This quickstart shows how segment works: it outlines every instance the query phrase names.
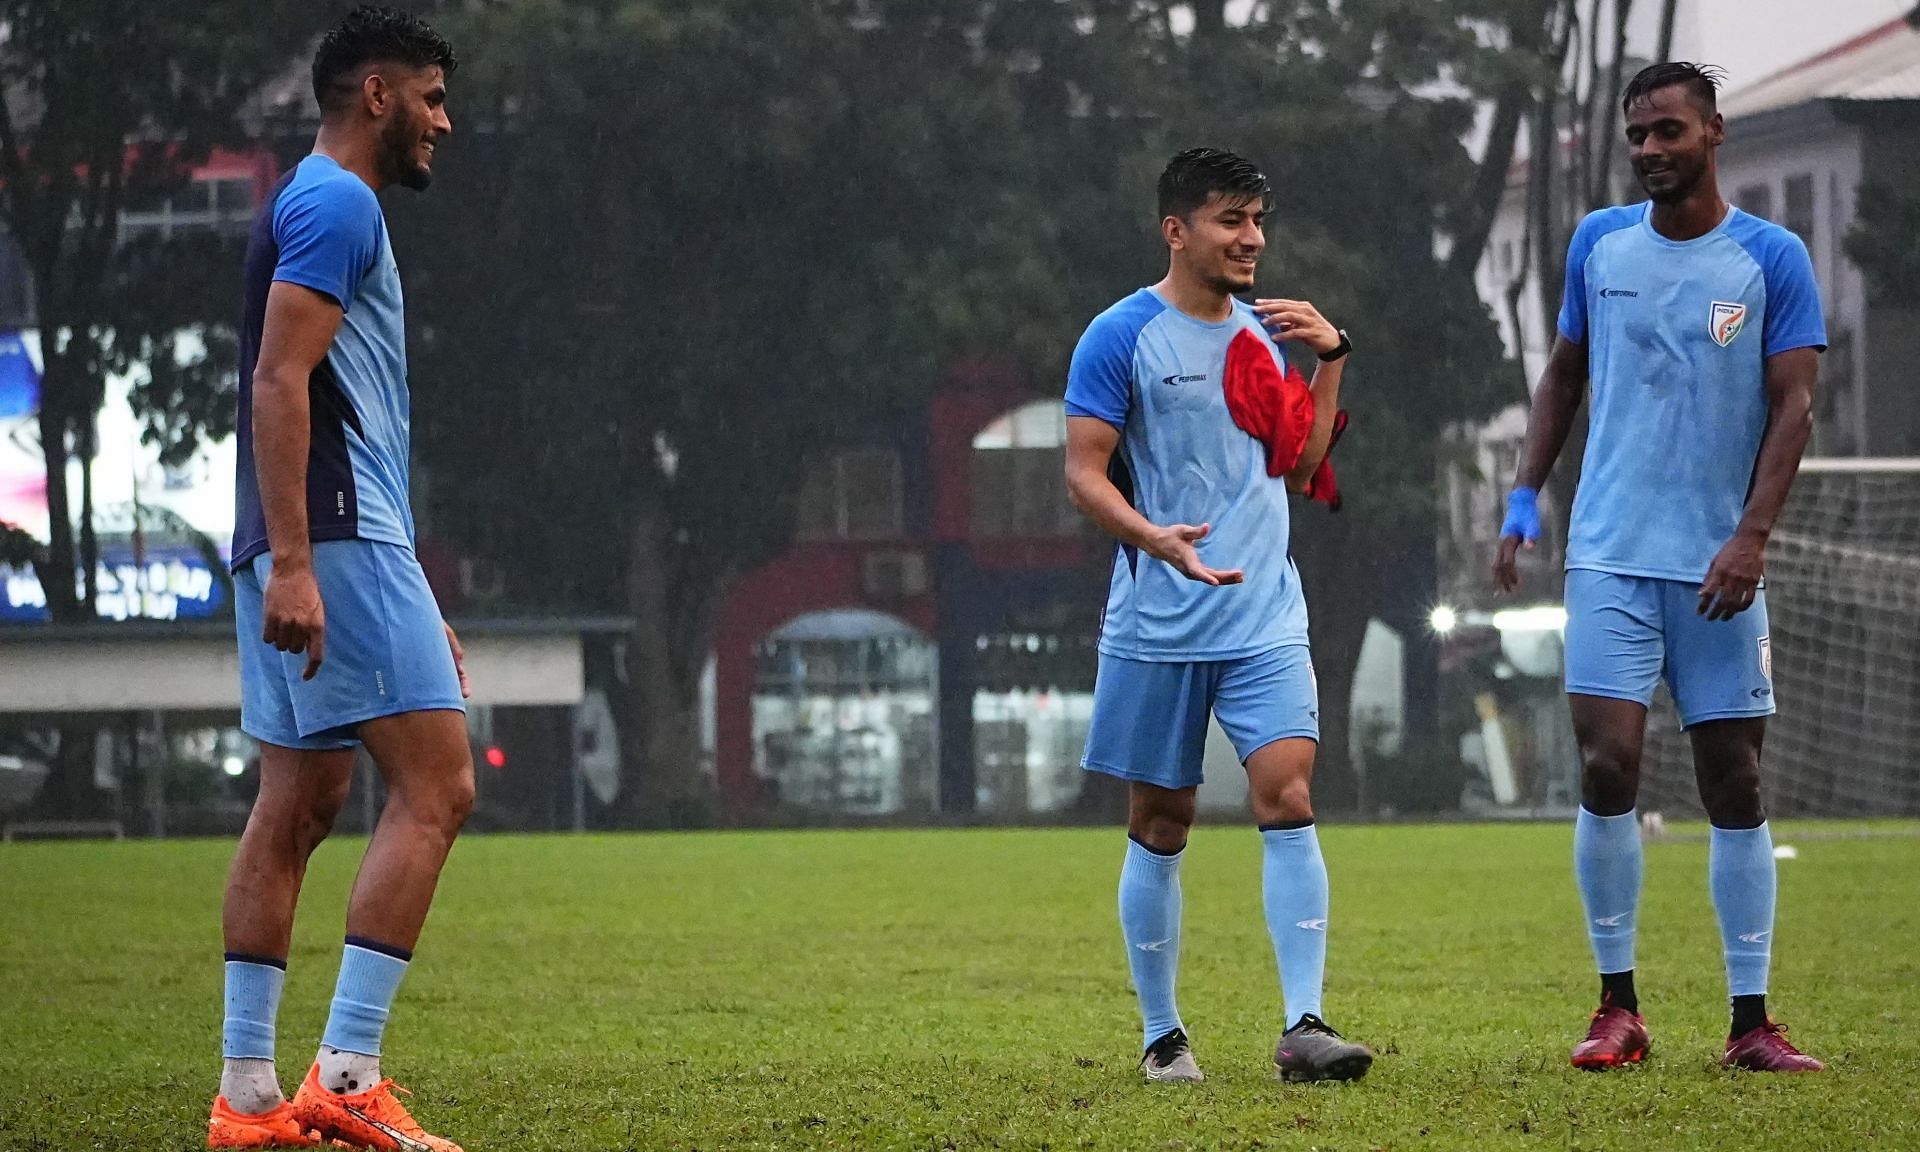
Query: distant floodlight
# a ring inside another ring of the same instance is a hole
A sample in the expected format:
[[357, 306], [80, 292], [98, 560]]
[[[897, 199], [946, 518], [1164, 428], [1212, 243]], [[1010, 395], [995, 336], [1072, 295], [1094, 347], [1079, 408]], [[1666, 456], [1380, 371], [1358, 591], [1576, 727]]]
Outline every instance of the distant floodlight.
[[228, 756], [223, 760], [222, 769], [227, 777], [239, 777], [245, 772], [245, 762], [240, 756]]
[[1458, 612], [1452, 607], [1447, 605], [1439, 605], [1432, 609], [1429, 616], [1430, 627], [1436, 634], [1444, 636], [1455, 630], [1459, 622]]

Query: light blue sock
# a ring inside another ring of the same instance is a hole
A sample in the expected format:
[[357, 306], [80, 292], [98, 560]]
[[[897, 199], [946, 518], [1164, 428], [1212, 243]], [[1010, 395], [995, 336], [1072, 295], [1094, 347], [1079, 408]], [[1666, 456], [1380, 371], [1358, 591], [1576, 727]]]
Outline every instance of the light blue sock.
[[1769, 824], [1764, 823], [1753, 829], [1710, 829], [1709, 884], [1723, 939], [1723, 949], [1730, 996], [1763, 995], [1767, 992], [1777, 887], [1777, 876]]
[[1296, 828], [1263, 827], [1263, 901], [1266, 922], [1273, 942], [1281, 985], [1286, 1027], [1291, 1028], [1305, 1015], [1321, 1016], [1329, 900], [1327, 873], [1314, 824]]
[[1638, 906], [1643, 876], [1643, 855], [1636, 810], [1614, 816], [1598, 816], [1581, 806], [1577, 816], [1574, 839], [1575, 872], [1586, 915], [1588, 932], [1598, 971], [1605, 975], [1634, 969]]
[[1119, 883], [1119, 916], [1127, 949], [1131, 974], [1143, 1016], [1143, 1048], [1173, 1029], [1182, 1029], [1175, 996], [1182, 908], [1179, 868], [1183, 852], [1166, 855], [1155, 853], [1130, 837]]
[[346, 945], [329, 1016], [322, 1040], [323, 1045], [344, 1052], [379, 1056], [382, 1037], [392, 1003], [410, 962], [411, 953], [350, 935]]
[[275, 1056], [276, 1017], [285, 979], [285, 961], [228, 953], [225, 962], [224, 1018], [222, 1036], [223, 1058], [273, 1060]]

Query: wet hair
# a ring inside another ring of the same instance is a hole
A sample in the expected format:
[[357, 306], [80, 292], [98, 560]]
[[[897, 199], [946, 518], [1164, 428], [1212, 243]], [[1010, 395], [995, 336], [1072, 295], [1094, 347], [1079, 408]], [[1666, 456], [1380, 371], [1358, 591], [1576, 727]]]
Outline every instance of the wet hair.
[[1622, 113], [1631, 113], [1635, 107], [1649, 100], [1657, 91], [1674, 86], [1683, 87], [1704, 118], [1710, 118], [1717, 113], [1717, 93], [1726, 80], [1726, 72], [1717, 66], [1684, 61], [1675, 61], [1651, 65], [1643, 69], [1630, 80], [1622, 94]]
[[388, 7], [361, 4], [322, 38], [312, 63], [313, 91], [323, 114], [330, 114], [348, 105], [356, 88], [355, 79], [360, 69], [371, 62], [397, 62], [417, 69], [437, 65], [448, 75], [455, 71], [457, 63], [452, 46], [420, 17]]
[[1268, 178], [1249, 161], [1231, 152], [1210, 148], [1194, 148], [1180, 152], [1171, 158], [1158, 181], [1158, 208], [1160, 219], [1176, 215], [1184, 220], [1218, 194], [1239, 206], [1257, 202], [1264, 211], [1270, 204], [1272, 192]]

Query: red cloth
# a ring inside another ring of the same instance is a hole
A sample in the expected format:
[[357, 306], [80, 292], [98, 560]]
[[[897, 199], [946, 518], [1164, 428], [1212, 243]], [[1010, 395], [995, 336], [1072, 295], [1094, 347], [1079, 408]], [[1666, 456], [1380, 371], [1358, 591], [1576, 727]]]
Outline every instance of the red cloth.
[[[1297, 466], [1311, 432], [1316, 407], [1307, 381], [1291, 364], [1281, 371], [1265, 339], [1250, 330], [1242, 330], [1228, 345], [1223, 393], [1234, 424], [1263, 443], [1267, 451], [1267, 473], [1274, 477], [1285, 476]], [[1340, 507], [1340, 495], [1331, 464], [1331, 450], [1347, 425], [1347, 412], [1337, 411], [1328, 450], [1311, 477], [1307, 491], [1308, 499], [1328, 504], [1333, 511]]]

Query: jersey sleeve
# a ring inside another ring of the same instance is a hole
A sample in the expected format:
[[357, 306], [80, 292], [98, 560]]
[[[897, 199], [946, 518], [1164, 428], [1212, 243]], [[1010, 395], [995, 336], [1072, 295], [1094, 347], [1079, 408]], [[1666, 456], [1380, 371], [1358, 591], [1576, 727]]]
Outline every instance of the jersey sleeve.
[[355, 178], [299, 183], [286, 189], [274, 207], [273, 231], [279, 255], [272, 279], [303, 286], [331, 297], [345, 310], [349, 310], [362, 278], [371, 270], [379, 247], [381, 221], [378, 203], [371, 191]]
[[1584, 343], [1587, 335], [1588, 303], [1586, 265], [1603, 230], [1598, 213], [1586, 217], [1576, 229], [1569, 245], [1564, 274], [1563, 298], [1557, 324], [1558, 332], [1570, 342]]
[[1828, 343], [1818, 285], [1808, 251], [1800, 237], [1782, 228], [1772, 235], [1763, 260], [1766, 300], [1762, 355], [1769, 356], [1800, 348], [1811, 347], [1824, 351]]
[[1101, 316], [1091, 324], [1076, 346], [1069, 369], [1065, 403], [1067, 415], [1098, 418], [1118, 428], [1123, 428], [1131, 407], [1134, 355], [1138, 329], [1134, 326], [1115, 322], [1111, 316]]

